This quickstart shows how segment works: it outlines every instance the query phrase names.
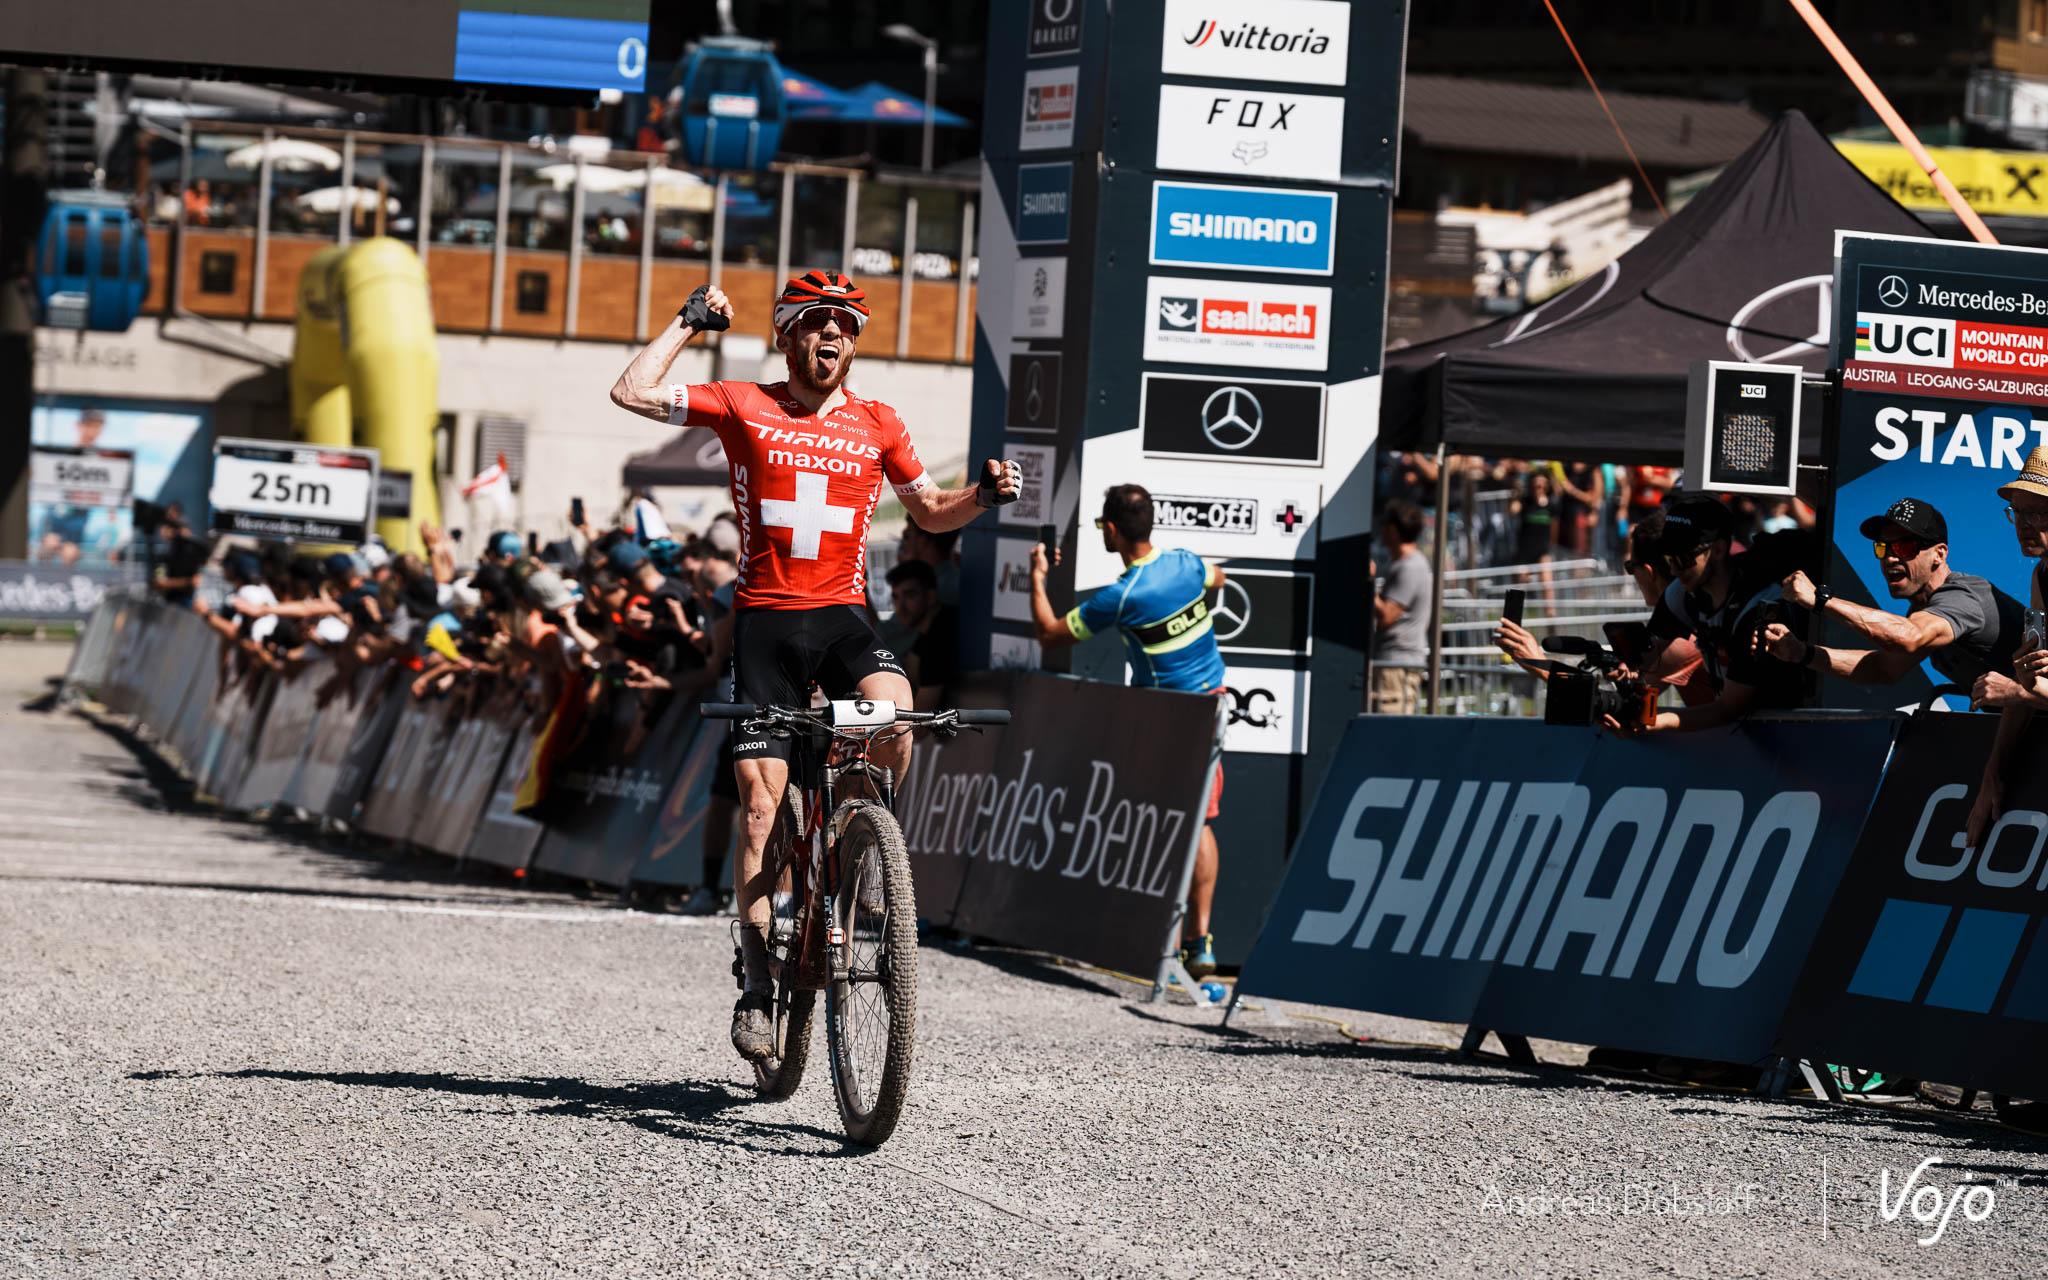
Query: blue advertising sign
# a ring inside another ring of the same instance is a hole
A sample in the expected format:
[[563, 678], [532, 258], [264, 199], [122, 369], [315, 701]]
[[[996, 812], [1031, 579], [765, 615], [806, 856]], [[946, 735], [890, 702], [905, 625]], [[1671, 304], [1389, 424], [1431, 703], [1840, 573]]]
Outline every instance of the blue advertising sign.
[[1021, 245], [1065, 244], [1069, 237], [1073, 171], [1071, 162], [1018, 165], [1018, 189], [1016, 213], [1016, 242]]
[[1298, 843], [1275, 907], [1242, 974], [1239, 991], [1584, 1043], [1742, 1063], [1764, 1057], [1876, 789], [1894, 728], [1890, 718], [1749, 720], [1732, 734], [1623, 739], [1526, 720], [1372, 717], [1352, 721]]
[[645, 89], [649, 27], [645, 21], [619, 21], [549, 14], [464, 9], [457, 14], [454, 77], [459, 80], [591, 90], [610, 89], [637, 94]]
[[[1999, 489], [2017, 477], [2034, 451], [2048, 445], [2048, 257], [2035, 250], [1844, 232], [1837, 239], [1831, 362], [1842, 368], [1839, 421], [1829, 462], [1835, 486], [1826, 582], [1837, 597], [1902, 614], [1908, 602], [1895, 597], [1861, 525], [1907, 497], [1941, 512], [1947, 528], [1949, 569], [1981, 577], [2022, 605], [2029, 599], [2029, 577], [2044, 549], [2039, 531], [2010, 523]], [[1872, 687], [1825, 679], [1820, 688], [1825, 706], [1892, 707], [1914, 703], [1944, 678], [1926, 663], [1900, 683]], [[1820, 641], [1847, 648], [1870, 648], [1865, 638], [1833, 622]], [[1965, 699], [1950, 698], [1950, 709], [1966, 710]]]
[[1153, 264], [1329, 276], [1333, 271], [1337, 205], [1336, 193], [1159, 181], [1154, 183], [1150, 260]]
[[1963, 833], [1998, 723], [1992, 716], [1936, 713], [1918, 718], [1904, 728], [1854, 858], [1857, 872], [1839, 887], [1783, 1021], [1782, 1048], [1809, 1060], [1846, 1063], [2001, 1093], [2036, 1096], [2048, 1040], [2048, 937], [2042, 933], [2041, 866], [2048, 839], [2048, 788], [2042, 782], [2048, 761], [2048, 738], [2037, 727], [2021, 740], [2009, 762], [2001, 816], [1974, 849]]

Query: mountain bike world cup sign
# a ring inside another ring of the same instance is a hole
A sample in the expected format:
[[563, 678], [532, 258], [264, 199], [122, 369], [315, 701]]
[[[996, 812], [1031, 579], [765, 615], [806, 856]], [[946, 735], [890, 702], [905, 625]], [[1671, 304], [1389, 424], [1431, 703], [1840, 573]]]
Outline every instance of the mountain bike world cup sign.
[[1733, 736], [1637, 741], [1521, 720], [1362, 717], [1352, 722], [1296, 847], [1278, 900], [1240, 982], [1241, 991], [1580, 1042], [1731, 1061], [1752, 1061], [1769, 1051], [1798, 972], [1848, 858], [1892, 740], [1889, 720], [1748, 721]]
[[[1833, 529], [1825, 577], [1833, 592], [1856, 603], [1901, 613], [1858, 526], [1908, 496], [1941, 511], [1949, 527], [1949, 566], [1987, 579], [2011, 597], [2027, 600], [2032, 562], [2022, 551], [1995, 489], [2019, 473], [2029, 451], [2048, 444], [2048, 254], [2025, 249], [1843, 232], [1837, 235], [1830, 362], [1843, 370], [1838, 422], [1828, 463], [1835, 488]], [[1832, 707], [1891, 707], [1913, 703], [1939, 681], [1923, 667], [1900, 684], [1870, 689], [1839, 680], [1821, 683], [1823, 704]], [[1856, 642], [1837, 624], [1830, 624], [1820, 642], [1840, 645]]]

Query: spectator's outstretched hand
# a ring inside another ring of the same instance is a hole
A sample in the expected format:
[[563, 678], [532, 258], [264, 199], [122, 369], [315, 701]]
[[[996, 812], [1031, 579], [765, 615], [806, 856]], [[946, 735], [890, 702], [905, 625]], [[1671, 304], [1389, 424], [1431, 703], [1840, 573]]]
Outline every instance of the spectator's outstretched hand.
[[1502, 618], [1493, 636], [1495, 644], [1508, 656], [1519, 662], [1533, 662], [1546, 660], [1546, 654], [1533, 634], [1521, 625]]
[[667, 679], [656, 674], [640, 662], [628, 659], [626, 663], [627, 674], [624, 683], [625, 687], [637, 690], [663, 690], [671, 687]]
[[1791, 629], [1784, 623], [1773, 622], [1767, 625], [1762, 633], [1763, 647], [1771, 656], [1788, 663], [1799, 663], [1810, 650], [1802, 640], [1792, 634]]

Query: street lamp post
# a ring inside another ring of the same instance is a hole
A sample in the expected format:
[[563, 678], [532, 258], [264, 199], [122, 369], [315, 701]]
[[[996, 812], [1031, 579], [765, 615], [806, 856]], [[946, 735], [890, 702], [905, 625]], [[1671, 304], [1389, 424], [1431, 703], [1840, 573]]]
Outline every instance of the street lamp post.
[[906, 24], [896, 23], [884, 27], [883, 35], [902, 42], [918, 45], [922, 48], [925, 80], [922, 156], [922, 171], [931, 172], [933, 165], [936, 83], [938, 67], [938, 41], [923, 35]]

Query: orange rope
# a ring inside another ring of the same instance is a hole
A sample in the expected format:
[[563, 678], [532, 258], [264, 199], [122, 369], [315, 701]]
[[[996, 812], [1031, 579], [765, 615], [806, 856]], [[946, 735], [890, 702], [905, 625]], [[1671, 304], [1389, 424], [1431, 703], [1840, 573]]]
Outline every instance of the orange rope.
[[1572, 55], [1595, 95], [1598, 102], [1621, 142], [1660, 215], [1668, 219], [1669, 215], [1622, 129], [1608, 105], [1585, 61], [1577, 49], [1551, 0], [1544, 0], [1545, 5]]

